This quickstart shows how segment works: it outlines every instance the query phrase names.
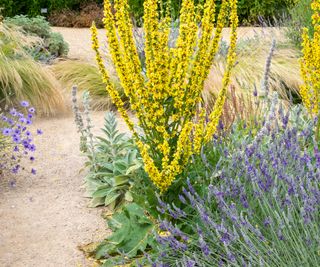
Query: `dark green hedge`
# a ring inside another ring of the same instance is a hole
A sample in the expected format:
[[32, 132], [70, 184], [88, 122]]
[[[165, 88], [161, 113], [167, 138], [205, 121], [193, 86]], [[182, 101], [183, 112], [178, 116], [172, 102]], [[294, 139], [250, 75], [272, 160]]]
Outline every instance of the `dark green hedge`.
[[[41, 7], [45, 7], [49, 9], [49, 12], [66, 8], [74, 10], [79, 10], [81, 5], [93, 1], [102, 4], [103, 0], [18, 0], [0, 0], [0, 7], [5, 7], [2, 12], [4, 16], [13, 16], [19, 14], [24, 14], [32, 16], [35, 16], [40, 14]], [[238, 0], [239, 17], [241, 22], [244, 23], [254, 23], [258, 21], [260, 16], [266, 19], [270, 19], [281, 16], [284, 13], [288, 13], [289, 8], [291, 8], [296, 0]], [[129, 0], [130, 4], [132, 8], [132, 12], [135, 18], [140, 18], [143, 14], [143, 4], [144, 0]], [[172, 0], [174, 15], [177, 16], [181, 2], [181, 0]], [[217, 0], [218, 6], [221, 2], [221, 0]], [[162, 0], [165, 2], [168, 0]]]
[[[87, 2], [92, 2], [92, 0], [18, 0], [20, 1], [14, 0], [0, 0], [0, 7], [4, 8], [2, 12], [3, 16], [10, 17], [16, 15], [20, 15], [22, 14], [32, 16], [41, 15], [41, 8], [48, 8], [48, 11], [51, 12], [55, 10], [61, 10], [67, 8], [74, 10], [78, 10], [81, 4], [85, 4]], [[96, 2], [101, 3], [104, 1], [93, 1]]]

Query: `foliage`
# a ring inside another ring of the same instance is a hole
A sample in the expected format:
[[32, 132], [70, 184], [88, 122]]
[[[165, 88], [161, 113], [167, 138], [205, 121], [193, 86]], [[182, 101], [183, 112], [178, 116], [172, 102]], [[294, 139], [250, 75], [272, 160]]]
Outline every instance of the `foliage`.
[[[193, 233], [184, 233], [167, 220], [163, 220], [160, 226], [167, 234], [158, 238], [162, 255], [159, 259], [170, 266], [208, 266], [214, 265], [227, 266], [249, 265], [256, 266], [285, 266], [306, 265], [315, 266], [319, 265], [318, 253], [320, 242], [318, 237], [320, 232], [319, 223], [319, 211], [320, 197], [319, 178], [320, 154], [311, 138], [313, 122], [306, 123], [300, 119], [308, 116], [300, 109], [296, 116], [291, 116], [280, 107], [276, 108], [276, 98], [265, 122], [257, 134], [249, 138], [241, 137], [235, 150], [225, 149], [225, 143], [220, 144], [224, 147], [226, 157], [221, 158], [215, 170], [218, 180], [213, 180], [205, 197], [200, 197], [190, 184], [180, 197], [181, 201], [188, 203], [193, 210], [191, 218], [186, 214], [176, 212], [175, 215], [181, 218], [181, 224], [192, 225]], [[302, 130], [296, 127], [303, 124]]]
[[114, 232], [108, 237], [92, 251], [86, 251], [92, 256], [99, 260], [103, 267], [108, 267], [127, 264], [133, 261], [134, 258], [143, 256], [143, 252], [147, 251], [156, 246], [155, 238], [152, 234], [155, 230], [155, 226], [152, 220], [145, 214], [143, 209], [136, 204], [132, 203], [124, 206], [122, 210], [114, 214], [108, 221], [108, 226]]
[[[120, 134], [117, 129], [116, 118], [114, 114], [110, 112], [105, 115], [104, 137], [98, 137], [99, 142], [96, 146], [95, 157], [95, 167], [85, 178], [88, 190], [92, 197], [92, 206], [105, 205], [113, 209], [127, 202], [132, 202], [132, 197], [130, 192], [130, 188], [132, 185], [135, 171], [141, 167], [141, 161], [138, 156], [138, 152], [130, 140], [124, 134]], [[92, 165], [91, 161], [88, 165]]]
[[8, 18], [3, 21], [7, 26], [11, 27], [13, 26], [18, 27], [22, 30], [24, 34], [34, 36], [40, 37], [43, 41], [38, 43], [34, 46], [26, 49], [28, 53], [32, 55], [36, 60], [45, 61], [45, 62], [49, 60], [57, 57], [66, 56], [69, 50], [68, 45], [63, 39], [62, 35], [59, 33], [52, 32], [49, 24], [44, 17], [38, 16], [34, 18], [30, 18], [24, 15], [20, 15], [12, 18]]
[[[157, 1], [149, 0], [145, 2], [144, 25], [146, 40], [145, 46], [146, 64], [145, 72], [141, 72], [142, 68], [132, 34], [132, 26], [129, 16], [127, 3], [123, 1], [115, 1], [115, 8], [122, 11], [112, 14], [110, 3], [105, 0], [105, 24], [111, 55], [124, 91], [129, 100], [131, 108], [135, 112], [145, 136], [140, 136], [134, 128], [133, 124], [124, 108], [124, 104], [119, 95], [109, 80], [109, 76], [100, 56], [96, 26], [92, 26], [92, 39], [97, 61], [109, 94], [134, 136], [144, 162], [145, 168], [151, 179], [161, 192], [165, 192], [177, 176], [182, 172], [192, 153], [198, 153], [203, 142], [210, 140], [216, 129], [225, 99], [227, 87], [229, 83], [231, 70], [235, 60], [236, 30], [237, 26], [236, 1], [225, 1], [222, 8], [221, 7], [216, 29], [212, 19], [215, 14], [215, 1], [207, 1], [202, 22], [202, 36], [198, 35], [197, 17], [193, 1], [184, 1], [182, 9], [179, 36], [176, 43], [177, 48], [167, 46], [170, 34], [170, 11], [158, 20]], [[210, 67], [218, 48], [218, 43], [221, 38], [221, 34], [229, 9], [231, 20], [231, 43], [228, 54], [228, 62], [220, 93], [212, 113], [209, 116], [209, 123], [205, 124], [205, 109], [198, 110], [204, 81], [208, 75]], [[214, 29], [215, 37], [211, 39]], [[190, 142], [191, 134], [194, 141]], [[198, 122], [193, 121], [198, 117]]]
[[73, 93], [73, 108], [75, 116], [75, 121], [81, 136], [81, 150], [87, 154], [88, 158], [86, 165], [90, 169], [85, 179], [88, 195], [92, 198], [90, 206], [95, 207], [102, 205], [107, 206], [113, 210], [120, 207], [127, 202], [132, 202], [132, 197], [130, 191], [133, 181], [134, 174], [142, 165], [141, 160], [138, 155], [138, 152], [133, 143], [125, 134], [121, 133], [117, 130], [116, 115], [111, 112], [106, 113], [103, 131], [104, 137], [93, 137], [91, 130], [91, 120], [89, 116], [89, 97], [88, 93], [84, 93], [84, 119], [80, 112], [77, 104], [76, 95], [76, 89], [74, 86]]
[[[91, 108], [94, 110], [108, 110], [115, 109], [108, 94], [105, 88], [105, 85], [102, 80], [98, 68], [92, 64], [80, 61], [66, 61], [53, 65], [52, 70], [59, 81], [63, 84], [65, 88], [71, 88], [75, 84], [80, 88], [87, 90], [90, 94], [91, 101]], [[117, 79], [112, 76], [110, 78], [111, 83], [113, 83], [115, 87], [118, 91], [124, 101], [123, 90]]]
[[305, 28], [303, 34], [302, 38], [303, 38], [302, 48], [303, 57], [301, 61], [301, 71], [304, 82], [304, 85], [302, 86], [300, 91], [304, 104], [310, 113], [316, 116], [318, 116], [317, 133], [316, 132], [318, 142], [320, 139], [320, 80], [319, 82], [320, 74], [319, 72], [320, 68], [320, 5], [320, 1], [318, 0], [313, 1], [311, 6], [314, 13], [312, 17], [312, 24], [314, 28], [314, 33], [312, 38], [309, 37], [309, 32], [307, 28]]
[[0, 0], [0, 7], [4, 7], [4, 16], [9, 17], [22, 14], [26, 15], [33, 16], [41, 15], [41, 8], [48, 8], [49, 13], [56, 10], [60, 11], [67, 8], [74, 10], [79, 10], [81, 4], [86, 3], [95, 2], [100, 3], [103, 1], [97, 0], [98, 1], [84, 0], [22, 0], [18, 1], [10, 0]]
[[300, 48], [302, 41], [302, 36], [303, 28], [307, 27], [311, 36], [313, 34], [312, 19], [311, 20], [312, 13], [311, 4], [312, 0], [299, 0], [290, 11], [290, 19], [288, 23], [287, 29], [286, 31], [288, 36], [295, 45]]
[[63, 97], [60, 90], [60, 86], [49, 70], [38, 64], [25, 52], [25, 47], [33, 47], [34, 43], [40, 40], [36, 37], [26, 36], [14, 28], [8, 27], [4, 24], [0, 24], [0, 101], [4, 100], [6, 105], [13, 105], [16, 99], [24, 99], [30, 102], [31, 105], [37, 107], [38, 111], [38, 114], [51, 115], [56, 114], [65, 110]]
[[103, 17], [103, 8], [96, 3], [92, 2], [85, 2], [80, 5], [80, 10], [74, 10], [66, 9], [53, 11], [50, 15], [48, 19], [51, 24], [55, 26], [68, 27], [75, 27], [79, 28], [86, 27], [90, 27], [93, 21], [96, 23], [97, 27], [103, 27], [102, 19]]
[[[68, 9], [71, 13], [68, 14], [75, 14], [81, 10], [81, 6], [94, 4], [98, 6], [104, 1], [100, 0], [43, 0], [22, 0], [18, 1], [8, 0], [0, 0], [0, 6], [4, 7], [4, 16], [13, 16], [19, 14], [23, 14], [35, 16], [40, 14], [41, 7], [47, 7], [51, 16], [53, 13], [58, 17], [59, 12], [66, 14]], [[242, 24], [255, 23], [259, 22], [259, 18], [262, 17], [267, 20], [271, 20], [275, 17], [281, 17], [285, 13], [289, 12], [289, 9], [298, 1], [290, 0], [253, 0], [241, 0], [238, 4], [238, 12], [240, 21]], [[144, 0], [129, 0], [130, 8], [130, 14], [139, 22], [143, 17], [143, 8]], [[181, 6], [181, 0], [161, 0], [165, 5], [170, 2], [172, 6], [172, 17], [177, 20]], [[218, 7], [220, 7], [222, 0], [216, 1]], [[65, 17], [63, 21], [67, 22], [67, 17]], [[195, 0], [196, 4], [202, 1]]]
[[[0, 176], [11, 174], [16, 174], [22, 170], [26, 170], [34, 175], [36, 174], [36, 170], [32, 167], [29, 171], [29, 166], [25, 166], [33, 163], [35, 159], [33, 154], [36, 149], [34, 142], [34, 138], [33, 134], [29, 128], [33, 121], [35, 114], [35, 108], [29, 107], [29, 103], [26, 101], [22, 101], [19, 109], [12, 108], [9, 110], [0, 111], [0, 153], [1, 157], [0, 168]], [[36, 134], [41, 136], [42, 130], [38, 129]], [[25, 159], [28, 161], [23, 161]]]

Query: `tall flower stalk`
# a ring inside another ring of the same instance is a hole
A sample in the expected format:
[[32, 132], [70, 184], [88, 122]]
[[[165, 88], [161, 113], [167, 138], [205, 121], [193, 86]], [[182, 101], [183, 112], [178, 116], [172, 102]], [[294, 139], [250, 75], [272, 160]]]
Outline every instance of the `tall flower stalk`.
[[320, 74], [320, 0], [314, 0], [311, 5], [311, 7], [314, 12], [312, 19], [312, 23], [314, 28], [314, 32], [313, 37], [309, 37], [309, 32], [307, 28], [305, 28], [302, 36], [303, 40], [302, 46], [303, 57], [301, 61], [301, 70], [302, 76], [304, 80], [304, 85], [302, 86], [300, 91], [304, 104], [311, 114], [318, 116], [318, 121], [316, 129], [316, 139], [319, 143], [320, 139]]
[[[143, 131], [143, 135], [138, 134], [118, 93], [111, 83], [100, 53], [96, 26], [92, 25], [92, 42], [96, 57], [106, 88], [118, 110], [132, 132], [143, 159], [146, 171], [154, 184], [164, 193], [183, 170], [192, 154], [199, 153], [202, 145], [210, 140], [216, 130], [223, 108], [230, 79], [231, 70], [235, 62], [235, 49], [237, 37], [236, 31], [238, 23], [236, 0], [224, 0], [221, 5], [219, 13], [216, 17], [216, 6], [214, 0], [208, 0], [201, 9], [191, 0], [183, 0], [180, 15], [179, 34], [173, 46], [169, 45], [171, 29], [170, 7], [158, 4], [158, 0], [145, 0], [144, 5], [145, 67], [140, 61], [133, 34], [133, 27], [129, 14], [129, 8], [127, 0], [114, 0], [115, 14], [111, 10], [111, 4], [106, 0], [104, 4], [104, 22], [111, 56], [121, 83], [130, 102], [131, 108], [136, 114], [139, 126]], [[223, 28], [228, 22], [229, 17], [231, 29], [230, 45], [227, 58], [228, 63], [226, 69], [221, 90], [211, 114], [205, 114], [205, 110], [201, 105], [201, 94], [212, 63], [217, 52]], [[202, 19], [199, 15], [199, 10], [203, 10]]]

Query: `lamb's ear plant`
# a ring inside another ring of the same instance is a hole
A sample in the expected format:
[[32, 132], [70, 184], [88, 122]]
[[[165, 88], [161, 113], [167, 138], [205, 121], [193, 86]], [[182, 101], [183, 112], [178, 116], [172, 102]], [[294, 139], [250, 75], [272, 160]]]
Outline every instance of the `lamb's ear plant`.
[[[111, 112], [107, 112], [105, 116], [105, 122], [103, 130], [103, 137], [97, 137], [97, 142], [95, 146], [95, 160], [96, 168], [92, 168], [85, 179], [88, 191], [91, 197], [92, 197], [91, 206], [105, 205], [113, 209], [120, 207], [125, 203], [132, 202], [132, 197], [130, 191], [130, 189], [134, 181], [134, 177], [135, 173], [142, 165], [138, 152], [131, 139], [127, 137], [124, 133], [118, 133], [116, 118], [115, 114]], [[91, 165], [91, 161], [87, 162]]]
[[139, 156], [138, 151], [129, 137], [122, 133], [117, 129], [117, 119], [115, 113], [111, 112], [106, 112], [104, 127], [102, 130], [104, 136], [94, 136], [92, 132], [93, 125], [90, 116], [90, 96], [88, 92], [84, 92], [83, 97], [83, 102], [84, 112], [80, 111], [77, 100], [77, 87], [73, 87], [72, 92], [72, 98], [75, 121], [77, 127], [80, 134], [80, 150], [87, 156], [88, 160], [86, 164], [89, 170], [85, 180], [88, 195], [91, 199], [90, 207], [96, 207], [102, 205], [108, 206], [112, 210], [119, 208], [124, 204], [132, 202], [132, 197], [130, 191], [135, 173], [142, 166], [142, 162]]

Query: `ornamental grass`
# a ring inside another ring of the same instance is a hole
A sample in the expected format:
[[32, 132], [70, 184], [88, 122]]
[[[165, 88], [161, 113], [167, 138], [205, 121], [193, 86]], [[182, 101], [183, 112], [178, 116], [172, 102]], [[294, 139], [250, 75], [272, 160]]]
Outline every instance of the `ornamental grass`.
[[[115, 0], [114, 5], [115, 13], [113, 13], [109, 1], [104, 1], [104, 22], [111, 56], [124, 91], [129, 100], [132, 109], [136, 115], [141, 133], [136, 129], [125, 108], [125, 104], [111, 82], [100, 53], [96, 26], [92, 25], [92, 42], [96, 55], [97, 62], [109, 95], [132, 132], [143, 159], [146, 171], [152, 181], [162, 193], [166, 192], [177, 176], [181, 174], [191, 155], [199, 152], [202, 145], [210, 140], [216, 130], [223, 108], [230, 79], [230, 74], [235, 62], [235, 51], [237, 36], [236, 32], [238, 23], [236, 0], [223, 1], [217, 18], [215, 1], [207, 0], [202, 9], [191, 0], [182, 0], [179, 29], [179, 35], [173, 46], [168, 45], [171, 32], [171, 24], [170, 7], [162, 4], [158, 5], [158, 0], [145, 0], [144, 6], [145, 68], [141, 64], [133, 36], [133, 26], [129, 14], [129, 7], [127, 1]], [[219, 46], [222, 30], [229, 22], [231, 28], [230, 45], [227, 55], [227, 65], [219, 94], [216, 101], [212, 112], [207, 115], [202, 104], [201, 96], [204, 86], [204, 82], [208, 75]], [[200, 17], [200, 9], [203, 13]]]
[[[75, 84], [79, 87], [90, 92], [91, 102], [91, 108], [94, 110], [109, 110], [114, 108], [111, 100], [107, 93], [98, 68], [90, 63], [79, 61], [71, 60], [67, 60], [54, 65], [52, 68], [52, 70], [55, 76], [62, 84], [66, 88], [70, 88]], [[123, 90], [118, 80], [113, 75], [109, 77], [111, 82], [122, 97], [123, 95]]]
[[43, 66], [34, 61], [30, 56], [26, 54], [24, 48], [33, 46], [35, 42], [39, 42], [38, 38], [34, 37], [27, 37], [14, 28], [9, 28], [0, 22], [0, 98], [1, 104], [11, 105], [21, 99], [28, 100], [33, 106], [37, 107], [38, 114], [49, 115], [53, 115], [65, 110], [63, 97], [60, 90], [60, 85], [48, 69], [43, 68]]

